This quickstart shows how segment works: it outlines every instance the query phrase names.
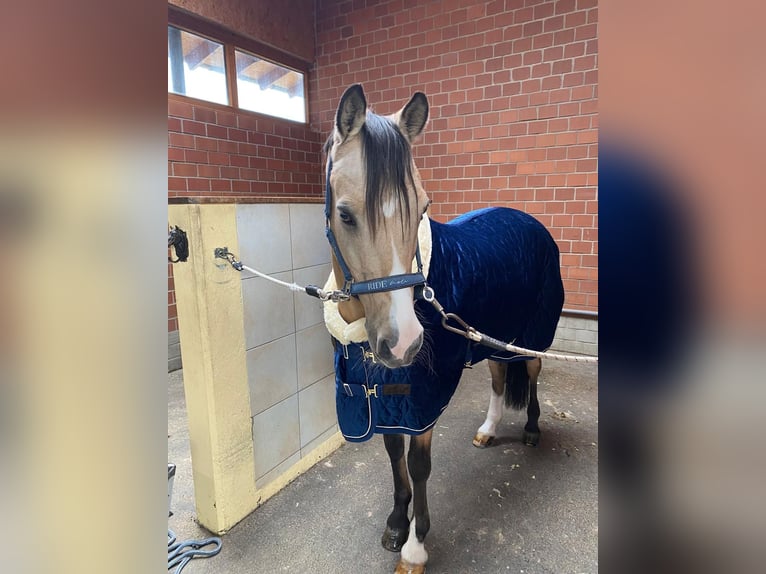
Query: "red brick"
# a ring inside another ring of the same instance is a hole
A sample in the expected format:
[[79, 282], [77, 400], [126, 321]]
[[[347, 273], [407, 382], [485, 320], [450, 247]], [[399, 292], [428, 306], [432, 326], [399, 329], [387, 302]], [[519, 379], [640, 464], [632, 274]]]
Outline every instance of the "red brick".
[[173, 175], [180, 177], [197, 177], [197, 167], [195, 164], [181, 163], [175, 163], [172, 165]]
[[575, 29], [575, 39], [576, 41], [593, 39], [597, 37], [597, 23], [580, 26]]
[[543, 28], [544, 32], [553, 32], [561, 30], [564, 28], [564, 16], [559, 16], [545, 20]]
[[184, 158], [186, 162], [193, 163], [208, 163], [208, 152], [204, 151], [191, 149], [187, 149], [184, 154]]
[[194, 119], [200, 122], [213, 124], [217, 123], [216, 113], [214, 110], [196, 105], [194, 108]]
[[598, 160], [594, 159], [582, 159], [577, 162], [577, 169], [578, 173], [595, 172], [598, 168]]
[[178, 148], [168, 147], [168, 161], [184, 161], [184, 150]]
[[228, 128], [220, 126], [211, 124], [206, 124], [206, 135], [209, 137], [221, 139], [229, 139]]
[[580, 10], [597, 7], [598, 3], [598, 0], [577, 0], [577, 9]]
[[218, 111], [217, 113], [216, 111], [217, 119], [216, 123], [223, 126], [232, 127], [237, 127], [237, 116], [233, 113]]
[[516, 10], [514, 14], [514, 23], [518, 24], [531, 21], [534, 17], [533, 10], [530, 6], [530, 8], [524, 8]]
[[524, 66], [528, 66], [542, 62], [543, 58], [543, 52], [540, 50], [535, 50], [524, 53], [522, 57]]
[[173, 100], [168, 100], [168, 115], [173, 116], [190, 119], [193, 118], [193, 107], [190, 103], [180, 102]]
[[553, 63], [552, 70], [553, 74], [563, 74], [571, 72], [573, 66], [573, 62], [570, 58], [565, 60], [561, 60]]
[[211, 191], [216, 192], [231, 192], [232, 190], [231, 181], [227, 179], [211, 179]]
[[580, 86], [572, 89], [571, 97], [573, 101], [574, 100], [588, 99], [593, 97], [593, 86]]
[[185, 178], [175, 177], [168, 177], [168, 189], [172, 191], [187, 191], [187, 182]]
[[554, 44], [557, 46], [564, 46], [573, 42], [574, 41], [575, 33], [574, 29], [565, 29], [558, 31], [554, 32]]
[[556, 136], [552, 134], [537, 137], [537, 145], [547, 147], [545, 158], [548, 159], [566, 159], [567, 152], [566, 148], [558, 147], [550, 147], [556, 145]]
[[204, 165], [200, 165], [197, 169], [199, 177], [214, 178], [220, 177], [220, 169], [218, 166]]
[[552, 76], [545, 78], [543, 78], [541, 88], [545, 91], [555, 90], [556, 89], [561, 88], [561, 76]]
[[564, 58], [573, 58], [584, 55], [586, 51], [586, 46], [585, 42], [569, 43], [564, 48]]
[[554, 7], [553, 3], [548, 2], [544, 2], [544, 3], [536, 5], [533, 10], [533, 14], [535, 19], [544, 19], [553, 16], [554, 12]]
[[587, 13], [584, 11], [579, 11], [570, 13], [565, 16], [565, 26], [568, 28], [576, 28], [585, 25], [587, 20]]
[[[587, 181], [586, 175], [582, 173], [577, 173], [573, 174], [569, 174], [567, 177], [567, 185], [571, 187], [581, 187], [585, 185]], [[573, 202], [572, 205], [572, 209], [567, 212], [574, 213], [579, 213], [584, 212], [585, 205], [584, 202]], [[582, 207], [582, 211], [574, 211], [574, 204], [576, 203], [580, 204]]]
[[188, 191], [210, 191], [210, 180], [201, 178], [187, 178]]
[[209, 161], [211, 164], [222, 165], [229, 165], [230, 161], [230, 157], [229, 154], [216, 152], [211, 152], [209, 155]]
[[532, 78], [541, 78], [547, 76], [551, 74], [551, 63], [542, 63], [532, 67]]
[[564, 75], [562, 83], [563, 87], [569, 87], [580, 86], [584, 84], [584, 74], [581, 72], [577, 72], [573, 73]]
[[576, 0], [557, 0], [555, 3], [555, 14], [563, 14], [571, 12], [575, 9]]
[[178, 148], [190, 148], [194, 147], [194, 137], [190, 135], [177, 133], [169, 133], [169, 142], [171, 146]]
[[590, 130], [588, 131], [578, 132], [577, 137], [577, 143], [581, 144], [586, 143], [592, 143], [598, 141], [598, 132], [595, 130]]
[[184, 133], [190, 134], [201, 135], [205, 135], [206, 131], [206, 127], [203, 123], [190, 120], [184, 120], [182, 125], [182, 129]]
[[218, 151], [218, 142], [216, 139], [204, 137], [195, 137], [195, 148], [199, 150], [214, 151]]

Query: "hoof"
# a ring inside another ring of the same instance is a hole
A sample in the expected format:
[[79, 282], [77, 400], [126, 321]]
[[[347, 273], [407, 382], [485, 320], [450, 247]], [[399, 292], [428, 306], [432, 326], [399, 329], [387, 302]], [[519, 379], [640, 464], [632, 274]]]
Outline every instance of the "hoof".
[[412, 564], [404, 560], [400, 560], [396, 567], [395, 574], [425, 574], [425, 564]]
[[525, 445], [534, 447], [538, 446], [540, 436], [540, 432], [529, 431], [525, 430], [523, 434], [523, 441]]
[[402, 547], [407, 540], [409, 532], [409, 529], [391, 529], [390, 527], [386, 526], [381, 542], [383, 547], [387, 550], [394, 552], [400, 552]]
[[492, 445], [494, 441], [495, 437], [490, 435], [488, 435], [481, 433], [476, 433], [476, 434], [472, 442], [473, 445], [478, 448], [485, 448]]

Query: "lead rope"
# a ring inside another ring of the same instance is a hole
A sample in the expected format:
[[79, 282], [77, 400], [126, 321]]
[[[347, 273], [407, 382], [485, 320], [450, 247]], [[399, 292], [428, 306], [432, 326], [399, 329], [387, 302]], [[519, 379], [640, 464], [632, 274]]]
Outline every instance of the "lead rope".
[[229, 252], [227, 247], [214, 249], [214, 254], [216, 258], [221, 258], [229, 262], [236, 271], [247, 271], [257, 276], [289, 289], [295, 292], [301, 292], [324, 301], [330, 300], [334, 302], [350, 300], [350, 296], [342, 291], [338, 290], [330, 291], [325, 291], [317, 286], [313, 285], [302, 286], [295, 283], [284, 282], [243, 264], [233, 253]]
[[[442, 317], [441, 325], [447, 330], [462, 336], [474, 342], [497, 350], [513, 352], [519, 355], [540, 358], [583, 363], [598, 363], [598, 357], [560, 354], [531, 350], [498, 340], [475, 329], [454, 313], [446, 313], [443, 307], [436, 299], [432, 288], [428, 286], [423, 288], [422, 298], [431, 304]], [[450, 326], [449, 321], [453, 321], [461, 326], [461, 328]]]
[[[454, 313], [446, 313], [444, 309], [436, 299], [433, 289], [429, 286], [424, 286], [419, 297], [431, 304], [442, 317], [441, 325], [447, 330], [462, 336], [474, 342], [497, 350], [512, 352], [524, 356], [582, 363], [598, 363], [598, 357], [560, 354], [531, 350], [498, 340], [477, 330], [469, 325]], [[334, 302], [350, 300], [350, 296], [342, 291], [336, 290], [327, 292], [315, 285], [301, 286], [295, 283], [289, 283], [274, 278], [242, 264], [227, 248], [215, 248], [214, 254], [216, 258], [221, 258], [229, 262], [236, 271], [247, 271], [296, 292], [302, 292], [324, 301], [330, 300]], [[458, 324], [463, 328], [457, 328], [449, 324], [450, 320]]]

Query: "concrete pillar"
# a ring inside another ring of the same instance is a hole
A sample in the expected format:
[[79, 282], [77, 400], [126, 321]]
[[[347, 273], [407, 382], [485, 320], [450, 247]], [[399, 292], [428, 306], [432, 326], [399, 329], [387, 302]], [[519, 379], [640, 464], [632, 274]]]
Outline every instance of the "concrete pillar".
[[226, 246], [234, 253], [239, 253], [237, 237], [236, 206], [232, 204], [192, 205], [169, 205], [169, 224], [178, 226], [187, 232], [190, 254], [188, 262], [174, 265], [175, 284], [183, 360], [185, 393], [187, 409], [197, 516], [200, 523], [213, 532], [220, 533], [228, 530], [258, 506], [260, 497], [256, 489], [247, 367], [245, 357], [243, 303], [240, 275], [225, 261], [213, 257], [214, 248]]

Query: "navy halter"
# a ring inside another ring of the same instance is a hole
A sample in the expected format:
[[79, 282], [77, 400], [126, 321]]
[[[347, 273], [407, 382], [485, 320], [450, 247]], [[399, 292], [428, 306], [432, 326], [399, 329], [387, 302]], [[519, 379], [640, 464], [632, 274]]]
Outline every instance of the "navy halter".
[[341, 291], [347, 295], [356, 297], [361, 294], [368, 294], [391, 291], [411, 287], [426, 286], [426, 280], [422, 272], [423, 267], [418, 243], [415, 255], [418, 269], [416, 273], [398, 274], [359, 282], [355, 282], [351, 273], [342, 255], [334, 234], [330, 226], [332, 191], [330, 180], [330, 176], [332, 169], [332, 159], [328, 158], [325, 205], [326, 227], [326, 235], [339, 266], [344, 276], [344, 284]]

